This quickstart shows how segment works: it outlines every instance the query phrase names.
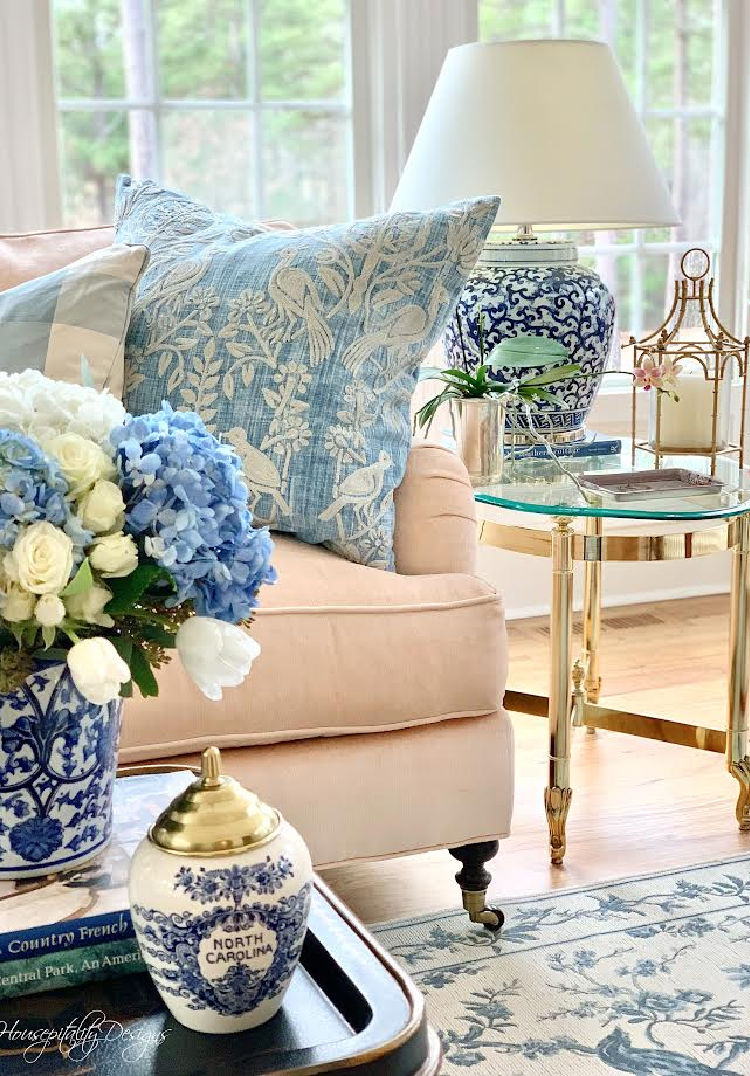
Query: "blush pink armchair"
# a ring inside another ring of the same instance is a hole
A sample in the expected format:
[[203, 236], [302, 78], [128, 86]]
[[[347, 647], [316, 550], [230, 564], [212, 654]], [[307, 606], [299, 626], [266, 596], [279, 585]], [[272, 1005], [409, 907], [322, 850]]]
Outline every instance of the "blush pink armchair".
[[[513, 732], [503, 705], [507, 656], [503, 606], [495, 590], [475, 575], [476, 529], [473, 494], [465, 469], [455, 455], [434, 445], [414, 445], [403, 482], [396, 493], [395, 573], [351, 563], [326, 550], [286, 537], [276, 538], [277, 585], [263, 590], [263, 604], [251, 631], [263, 648], [244, 687], [226, 691], [222, 704], [209, 702], [189, 683], [177, 661], [161, 671], [158, 700], [134, 698], [126, 703], [121, 748], [122, 763], [180, 761], [196, 765], [200, 750], [213, 743], [222, 749], [226, 770], [276, 805], [305, 836], [317, 868], [447, 847], [463, 863], [457, 877], [470, 918], [493, 929], [501, 924], [501, 914], [484, 906], [490, 876], [483, 866], [509, 831], [513, 796]], [[112, 241], [109, 229], [0, 238], [0, 289], [49, 271]]]

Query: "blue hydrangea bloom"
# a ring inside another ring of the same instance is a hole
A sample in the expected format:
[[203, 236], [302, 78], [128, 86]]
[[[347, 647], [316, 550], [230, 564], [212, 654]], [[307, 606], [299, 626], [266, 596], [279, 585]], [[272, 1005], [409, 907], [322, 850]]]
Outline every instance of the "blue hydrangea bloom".
[[69, 487], [56, 461], [46, 455], [36, 442], [22, 434], [5, 429], [0, 429], [0, 548], [7, 550], [12, 548], [21, 529], [35, 522], [44, 521], [63, 528], [69, 533], [75, 545], [82, 545], [89, 536], [71, 515], [66, 497]]
[[194, 412], [176, 412], [165, 402], [158, 413], [130, 418], [111, 433], [121, 489], [126, 503], [125, 531], [141, 539], [145, 552], [170, 572], [178, 588], [172, 604], [192, 601], [196, 613], [235, 623], [246, 618], [257, 604], [257, 591], [262, 584], [274, 582], [276, 574], [269, 562], [273, 546], [267, 529], [253, 529], [247, 488], [242, 478], [239, 458], [231, 447], [217, 440]]

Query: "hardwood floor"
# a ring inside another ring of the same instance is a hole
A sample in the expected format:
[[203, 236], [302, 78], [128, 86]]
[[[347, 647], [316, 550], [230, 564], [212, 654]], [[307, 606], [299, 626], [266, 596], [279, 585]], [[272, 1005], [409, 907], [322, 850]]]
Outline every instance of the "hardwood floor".
[[[542, 803], [547, 767], [546, 721], [521, 714], [513, 716], [517, 739], [516, 803], [511, 838], [501, 844], [500, 855], [488, 866], [493, 875], [492, 894], [500, 905], [504, 899], [750, 852], [750, 834], [739, 834], [734, 815], [737, 784], [726, 772], [722, 756], [606, 732], [590, 735], [583, 729], [574, 730], [572, 781], [574, 792], [567, 830], [569, 848], [563, 869], [548, 864], [546, 823]], [[728, 597], [712, 596], [682, 601], [604, 610], [603, 619], [602, 662], [603, 698], [625, 708], [724, 727], [728, 639]], [[332, 869], [324, 878], [366, 923], [454, 908], [460, 900], [452, 875], [458, 866], [445, 852]], [[509, 623], [512, 687], [546, 693], [548, 628], [545, 618]]]

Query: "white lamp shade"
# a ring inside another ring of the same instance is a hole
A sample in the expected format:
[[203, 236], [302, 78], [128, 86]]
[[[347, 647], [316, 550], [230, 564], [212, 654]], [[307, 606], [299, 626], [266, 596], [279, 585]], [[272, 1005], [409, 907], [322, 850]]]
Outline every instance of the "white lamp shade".
[[501, 199], [496, 225], [507, 228], [526, 224], [554, 230], [629, 228], [672, 225], [680, 222], [608, 45], [598, 42], [563, 40], [540, 40], [466, 45], [449, 50], [392, 201], [392, 210], [423, 210], [474, 196], [499, 195]]

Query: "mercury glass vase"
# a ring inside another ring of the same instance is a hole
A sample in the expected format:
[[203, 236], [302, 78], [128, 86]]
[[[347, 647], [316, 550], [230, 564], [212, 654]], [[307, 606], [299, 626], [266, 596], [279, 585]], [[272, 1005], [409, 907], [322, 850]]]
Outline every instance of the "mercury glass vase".
[[40, 665], [15, 692], [0, 696], [0, 880], [33, 878], [67, 870], [91, 859], [109, 843], [112, 824], [112, 794], [115, 777], [122, 705], [121, 698], [102, 706], [89, 703], [75, 688], [66, 663]]
[[483, 485], [501, 481], [503, 471], [505, 430], [505, 405], [502, 399], [493, 397], [479, 399], [463, 398], [450, 401], [451, 420], [458, 453], [467, 468], [472, 485]]

